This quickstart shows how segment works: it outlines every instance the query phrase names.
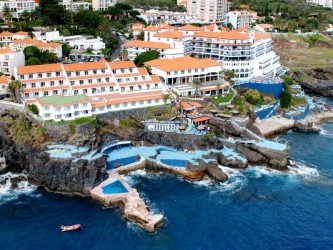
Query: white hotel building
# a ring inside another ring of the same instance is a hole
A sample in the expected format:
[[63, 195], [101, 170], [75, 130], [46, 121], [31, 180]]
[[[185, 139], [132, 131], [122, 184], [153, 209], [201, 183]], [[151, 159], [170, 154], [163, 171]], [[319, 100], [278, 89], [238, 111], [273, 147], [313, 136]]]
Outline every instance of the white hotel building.
[[225, 71], [235, 71], [235, 79], [243, 80], [258, 76], [273, 76], [282, 71], [282, 67], [280, 63], [280, 57], [273, 50], [273, 41], [269, 35], [256, 32], [248, 31], [244, 28], [240, 28], [239, 30], [233, 30], [226, 32], [207, 32], [209, 31], [196, 32], [193, 39], [193, 51], [198, 57], [205, 58], [210, 58], [222, 62], [222, 69]]
[[333, 9], [333, 0], [306, 0], [306, 3], [309, 4], [319, 5], [324, 7]]
[[11, 12], [13, 18], [20, 18], [22, 12], [26, 11], [31, 12], [35, 10], [36, 6], [36, 4], [34, 0], [4, 0], [0, 1], [0, 14], [2, 17], [2, 11], [4, 7], [4, 6], [8, 6]]
[[9, 48], [3, 48], [5, 49], [0, 49], [0, 72], [7, 76], [9, 76], [13, 75], [14, 71], [14, 68], [19, 66], [23, 66], [25, 62], [25, 57], [22, 51], [16, 52], [17, 51], [13, 51]]
[[104, 11], [108, 9], [108, 7], [115, 5], [116, 3], [123, 2], [123, 0], [92, 0], [92, 9], [96, 11]]
[[137, 68], [132, 61], [112, 62], [108, 63], [103, 59], [98, 62], [91, 62], [72, 64], [55, 64], [28, 66], [18, 67], [15, 71], [15, 77], [22, 82], [22, 89], [21, 89], [23, 101], [27, 104], [34, 103], [39, 107], [41, 117], [46, 120], [53, 119], [57, 121], [74, 119], [78, 117], [107, 112], [126, 109], [139, 108], [163, 104], [163, 95], [165, 88], [157, 75], [149, 75], [145, 68]]

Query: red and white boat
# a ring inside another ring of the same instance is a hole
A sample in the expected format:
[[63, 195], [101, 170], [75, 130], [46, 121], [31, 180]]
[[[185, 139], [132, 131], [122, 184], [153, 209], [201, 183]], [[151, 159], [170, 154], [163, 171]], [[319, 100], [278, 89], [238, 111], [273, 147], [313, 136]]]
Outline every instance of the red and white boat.
[[61, 227], [60, 227], [62, 232], [73, 231], [81, 229], [82, 225], [80, 224], [73, 224], [75, 225], [71, 225], [65, 226], [61, 225]]

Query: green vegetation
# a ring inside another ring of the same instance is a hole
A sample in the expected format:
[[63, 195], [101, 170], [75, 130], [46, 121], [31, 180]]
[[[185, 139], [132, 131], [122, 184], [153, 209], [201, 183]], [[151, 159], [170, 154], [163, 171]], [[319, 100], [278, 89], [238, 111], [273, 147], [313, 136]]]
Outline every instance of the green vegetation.
[[133, 119], [129, 118], [125, 118], [127, 119], [120, 120], [119, 124], [124, 127], [129, 128], [134, 128], [136, 127], [136, 123]]
[[21, 86], [21, 82], [17, 80], [13, 80], [8, 84], [7, 88], [7, 92], [11, 95], [12, 99], [16, 102], [19, 102], [20, 100], [20, 93], [19, 93]]
[[259, 91], [253, 89], [249, 89], [245, 92], [244, 96], [246, 101], [251, 104], [256, 105], [261, 105], [259, 104], [263, 103], [263, 99]]
[[58, 60], [57, 56], [53, 53], [48, 51], [40, 51], [37, 47], [33, 46], [27, 46], [23, 51], [23, 52], [25, 56], [25, 65], [27, 66], [32, 65], [36, 65], [52, 63], [56, 63]]
[[40, 114], [39, 113], [39, 110], [37, 106], [38, 105], [32, 104], [28, 104], [28, 107], [27, 107], [29, 111], [36, 115]]
[[272, 23], [277, 30], [281, 32], [292, 32], [298, 29], [302, 30], [304, 32], [316, 30], [324, 30], [328, 25], [328, 23], [333, 23], [333, 15], [332, 11], [321, 6], [310, 5], [305, 2], [306, 1], [292, 0], [287, 1], [283, 0], [250, 0], [246, 1], [242, 0], [233, 0], [231, 6], [231, 10], [240, 9], [240, 5], [245, 3], [249, 5], [251, 10], [253, 10], [257, 12], [259, 16], [263, 16], [266, 18], [262, 21], [265, 22]]
[[201, 80], [197, 79], [193, 79], [192, 84], [195, 88], [195, 99], [197, 97], [198, 93], [198, 89], [202, 84]]
[[207, 131], [206, 136], [207, 138], [211, 139], [215, 139], [216, 137], [216, 135], [211, 131]]
[[150, 50], [152, 51], [148, 51], [138, 54], [134, 61], [135, 65], [139, 66], [143, 66], [144, 63], [148, 61], [155, 60], [153, 59], [158, 59], [160, 54], [159, 52], [155, 50]]
[[291, 106], [295, 106], [295, 107], [301, 104], [305, 104], [307, 102], [305, 97], [297, 98], [292, 96], [291, 100], [291, 104], [290, 104]]
[[161, 10], [165, 10], [176, 11], [185, 12], [186, 10], [184, 7], [176, 4], [176, 1], [170, 0], [126, 0], [125, 2], [130, 5], [133, 6], [137, 7], [152, 6], [156, 6], [160, 7]]
[[71, 121], [69, 124], [69, 130], [71, 135], [74, 135], [75, 133], [75, 123]]
[[288, 91], [284, 90], [283, 90], [280, 97], [280, 104], [281, 108], [289, 108], [291, 104], [292, 97], [290, 93]]
[[234, 103], [239, 112], [242, 113], [244, 112], [243, 103], [243, 99], [241, 98], [235, 98], [235, 99]]
[[163, 94], [163, 99], [165, 106], [167, 103], [167, 102], [170, 98], [169, 94]]
[[225, 103], [230, 102], [234, 95], [234, 94], [235, 93], [231, 92], [224, 95], [221, 95], [217, 96], [217, 99], [216, 96], [211, 96], [211, 101], [216, 104]]
[[14, 120], [13, 124], [10, 128], [10, 134], [15, 142], [21, 145], [25, 143], [30, 137], [30, 133], [29, 132], [31, 128], [31, 126], [28, 121], [27, 121], [23, 115], [21, 115], [18, 119]]
[[50, 120], [46, 121], [46, 123], [51, 124], [61, 125], [70, 124], [78, 125], [83, 124], [90, 122], [93, 127], [96, 127], [96, 123], [97, 124], [95, 116], [93, 115], [94, 116], [78, 118], [73, 120], [65, 121], [62, 120], [62, 121], [57, 122], [53, 120]]

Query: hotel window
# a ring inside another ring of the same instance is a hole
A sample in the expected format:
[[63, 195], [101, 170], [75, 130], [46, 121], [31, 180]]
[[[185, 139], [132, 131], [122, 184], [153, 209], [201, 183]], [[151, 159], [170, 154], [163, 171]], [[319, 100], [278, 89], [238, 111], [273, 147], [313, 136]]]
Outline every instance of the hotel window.
[[150, 104], [151, 104], [151, 100], [148, 100], [147, 103]]
[[103, 68], [101, 71], [104, 75], [105, 71]]
[[198, 69], [195, 69], [196, 74], [198, 71]]
[[167, 72], [167, 75], [170, 75], [170, 72]]
[[186, 72], [183, 70], [182, 69], [181, 74], [184, 74]]
[[62, 115], [56, 115], [55, 118], [57, 119], [61, 119], [62, 117]]
[[130, 78], [126, 78], [126, 82], [130, 82]]
[[135, 106], [136, 104], [136, 102], [131, 102], [131, 106]]
[[50, 113], [45, 113], [44, 116], [45, 118], [49, 118], [50, 117]]
[[70, 81], [70, 84], [73, 85], [76, 83], [74, 81]]
[[93, 70], [93, 74], [97, 74], [97, 70]]
[[64, 110], [68, 110], [67, 111], [71, 109], [71, 107], [70, 106], [66, 106], [65, 105]]
[[21, 80], [24, 79], [24, 75], [21, 75], [20, 78]]
[[63, 91], [63, 95], [67, 95], [67, 89], [66, 89], [64, 90]]
[[146, 87], [148, 89], [150, 89], [150, 85], [147, 84]]
[[74, 95], [78, 95], [79, 94], [78, 90], [74, 90]]
[[155, 103], [159, 103], [160, 100], [159, 99], [155, 99]]
[[102, 111], [104, 110], [104, 107], [100, 107], [99, 110]]
[[47, 73], [47, 77], [51, 77], [51, 73]]
[[52, 86], [54, 86], [54, 81], [51, 81], [50, 84]]
[[86, 94], [87, 93], [87, 89], [83, 89], [83, 94]]
[[85, 75], [88, 75], [88, 71], [84, 71]]
[[44, 96], [48, 96], [48, 91], [44, 91]]
[[62, 111], [61, 110], [61, 107], [57, 107], [54, 109], [58, 112]]
[[35, 96], [39, 96], [39, 92], [35, 92], [34, 94]]
[[119, 108], [119, 104], [115, 104], [115, 106], [114, 104], [115, 108]]
[[82, 103], [81, 106], [83, 107], [87, 107], [89, 105], [86, 103]]
[[92, 79], [88, 79], [88, 83], [91, 84], [92, 83]]
[[131, 74], [133, 71], [133, 69], [130, 68], [129, 71]]
[[80, 74], [81, 73], [77, 71], [76, 73], [75, 71], [76, 76], [79, 76]]
[[105, 92], [105, 87], [101, 87], [101, 92]]
[[142, 76], [142, 79], [145, 80], [147, 78], [144, 76]]
[[186, 71], [189, 73], [191, 73], [191, 70]]
[[202, 67], [201, 72], [204, 72], [204, 69]]
[[127, 107], [128, 105], [128, 103], [123, 103], [123, 107]]
[[121, 73], [125, 73], [125, 70], [123, 69], [121, 69]]
[[56, 96], [58, 94], [58, 90], [54, 90], [53, 92]]
[[105, 78], [105, 81], [108, 82], [109, 82], [109, 78]]
[[155, 89], [159, 88], [158, 87], [158, 84], [155, 84]]
[[97, 92], [96, 88], [92, 88], [92, 92], [93, 94]]
[[63, 85], [63, 80], [59, 80], [59, 85]]
[[83, 85], [84, 83], [84, 81], [83, 80], [79, 80], [80, 85]]
[[41, 82], [41, 87], [44, 87], [45, 86], [45, 82]]
[[109, 109], [109, 111], [112, 107], [112, 105], [107, 105], [107, 109]]
[[116, 70], [112, 70], [112, 73], [116, 74]]
[[40, 72], [38, 75], [39, 78], [42, 78], [42, 74]]
[[56, 76], [60, 76], [60, 72], [56, 72]]
[[68, 74], [67, 72], [67, 77], [70, 77], [71, 75], [70, 71]]
[[121, 87], [121, 92], [124, 92], [125, 91], [125, 87]]
[[111, 87], [110, 85], [109, 90], [112, 91], [114, 90], [112, 85]]
[[100, 83], [101, 82], [101, 78], [97, 78], [97, 82]]
[[142, 105], [144, 104], [144, 101], [140, 101], [139, 104]]
[[28, 77], [29, 79], [33, 78], [33, 75], [31, 74], [30, 73]]
[[117, 79], [117, 82], [120, 83], [122, 82], [122, 79]]
[[142, 89], [142, 85], [138, 85], [138, 89], [141, 90]]
[[134, 89], [134, 87], [132, 86], [130, 86], [130, 91], [133, 91]]
[[138, 81], [138, 77], [134, 77], [134, 81]]
[[46, 111], [50, 109], [50, 107], [49, 106], [45, 106], [44, 105], [43, 110], [47, 110]]
[[36, 87], [36, 83], [31, 83], [31, 88], [32, 88]]

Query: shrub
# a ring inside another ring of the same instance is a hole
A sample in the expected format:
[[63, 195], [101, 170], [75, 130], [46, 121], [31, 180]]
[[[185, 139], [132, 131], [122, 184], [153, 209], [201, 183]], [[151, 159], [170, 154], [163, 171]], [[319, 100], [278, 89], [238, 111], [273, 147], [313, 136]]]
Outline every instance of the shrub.
[[290, 93], [288, 91], [284, 90], [285, 91], [282, 91], [280, 98], [280, 104], [281, 108], [287, 108], [291, 105], [291, 101], [292, 97]]
[[39, 114], [39, 110], [37, 106], [34, 104], [29, 104], [28, 106], [28, 110], [34, 114], [37, 115]]
[[245, 97], [246, 101], [254, 105], [261, 104], [263, 101], [263, 99], [259, 92], [259, 91], [251, 89], [250, 89], [245, 92]]
[[70, 122], [69, 125], [70, 134], [73, 135], [75, 134], [75, 123], [74, 122]]

